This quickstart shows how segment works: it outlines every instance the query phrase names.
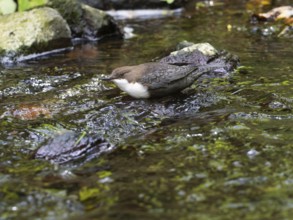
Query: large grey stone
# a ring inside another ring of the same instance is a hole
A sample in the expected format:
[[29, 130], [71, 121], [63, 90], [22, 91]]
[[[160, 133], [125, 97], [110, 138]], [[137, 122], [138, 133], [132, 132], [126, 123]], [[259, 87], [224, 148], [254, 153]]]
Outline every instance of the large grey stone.
[[42, 53], [42, 52], [69, 46], [71, 43], [71, 32], [66, 22], [55, 9], [45, 7], [43, 8], [39, 8], [26, 12], [20, 12], [0, 17], [0, 25], [1, 29], [0, 40], [0, 55], [1, 61], [6, 60], [7, 57], [13, 60], [22, 55], [26, 55], [34, 53]]
[[84, 38], [90, 39], [95, 38], [99, 38], [103, 37], [107, 35], [117, 35], [121, 37], [122, 37], [122, 32], [119, 27], [115, 22], [113, 18], [103, 11], [84, 4], [82, 4], [83, 14], [83, 18], [85, 22], [85, 25], [83, 26], [83, 30], [82, 34]]
[[122, 32], [120, 28], [116, 23], [112, 17], [105, 13], [105, 12], [80, 3], [76, 0], [49, 0], [48, 6], [52, 7], [58, 11], [68, 23], [72, 32], [72, 38], [81, 38], [89, 40], [95, 40], [103, 37], [109, 35], [113, 35], [121, 37], [123, 36]]

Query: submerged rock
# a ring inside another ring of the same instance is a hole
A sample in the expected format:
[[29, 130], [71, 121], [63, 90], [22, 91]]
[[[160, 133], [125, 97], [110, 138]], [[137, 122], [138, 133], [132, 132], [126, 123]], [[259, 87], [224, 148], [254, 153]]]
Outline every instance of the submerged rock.
[[99, 136], [94, 134], [76, 133], [72, 131], [65, 130], [60, 134], [58, 134], [52, 138], [48, 140], [48, 142], [37, 150], [35, 154], [35, 158], [40, 159], [44, 159], [52, 161], [52, 162], [60, 164], [75, 161], [80, 159], [84, 162], [96, 157], [105, 152], [112, 150], [114, 146], [110, 144], [105, 140]]
[[18, 57], [36, 53], [41, 53], [47, 51], [66, 47], [71, 45], [71, 32], [66, 22], [57, 11], [51, 8], [45, 7], [43, 8], [39, 8], [26, 12], [20, 12], [0, 17], [1, 34], [0, 37], [0, 58], [2, 62], [7, 62], [18, 61]]
[[59, 12], [68, 23], [72, 32], [72, 37], [77, 38], [81, 38], [89, 40], [95, 40], [108, 35], [113, 35], [121, 37], [123, 36], [122, 32], [119, 26], [115, 23], [114, 19], [103, 11], [98, 9], [96, 9], [87, 5], [82, 4], [75, 0], [50, 0], [48, 5], [53, 8], [59, 11]]

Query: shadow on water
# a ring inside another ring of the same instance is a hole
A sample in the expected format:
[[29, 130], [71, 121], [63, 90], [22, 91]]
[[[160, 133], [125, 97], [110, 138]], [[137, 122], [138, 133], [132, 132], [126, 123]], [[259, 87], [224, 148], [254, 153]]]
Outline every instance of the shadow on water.
[[[168, 219], [291, 219], [293, 206], [292, 119], [292, 40], [259, 35], [250, 31], [248, 21], [249, 17], [242, 4], [236, 6], [227, 3], [221, 6], [205, 8], [200, 11], [188, 10], [178, 17], [169, 17], [156, 20], [138, 21], [130, 20], [124, 22], [134, 29], [135, 38], [124, 40], [110, 39], [97, 42], [77, 44], [72, 51], [0, 69], [0, 197], [0, 219], [30, 218], [35, 219]], [[244, 72], [238, 71], [230, 80], [218, 79], [193, 86], [183, 94], [151, 100], [135, 100], [122, 93], [111, 84], [103, 82], [100, 78], [109, 74], [116, 67], [147, 62], [168, 55], [182, 39], [193, 42], [209, 42], [217, 48], [226, 50], [240, 57], [241, 63], [249, 69]], [[75, 144], [77, 160], [62, 164], [56, 163], [55, 157], [41, 156], [37, 160], [31, 155], [41, 147], [52, 149], [63, 147], [67, 142]], [[233, 30], [227, 31], [228, 23], [233, 26]], [[113, 146], [104, 148], [100, 146]]]

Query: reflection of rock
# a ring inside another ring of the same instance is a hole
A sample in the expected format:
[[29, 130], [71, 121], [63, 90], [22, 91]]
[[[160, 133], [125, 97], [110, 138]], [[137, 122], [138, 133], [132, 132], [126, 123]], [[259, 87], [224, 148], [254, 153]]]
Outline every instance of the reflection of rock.
[[97, 45], [91, 43], [87, 43], [85, 44], [84, 44], [80, 47], [75, 47], [74, 50], [71, 51], [66, 54], [67, 57], [71, 59], [96, 59], [98, 57], [99, 53], [97, 47]]
[[51, 0], [49, 6], [58, 10], [63, 17], [69, 25], [72, 32], [73, 37], [75, 37], [93, 40], [93, 39], [97, 39], [103, 37], [107, 35], [114, 35], [122, 37], [122, 32], [119, 27], [112, 18], [112, 17], [108, 15], [104, 12], [86, 5], [81, 4], [75, 0]]
[[89, 134], [83, 133], [79, 134], [68, 130], [64, 130], [59, 134], [56, 135], [52, 138], [44, 145], [39, 148], [35, 154], [35, 158], [40, 159], [44, 159], [52, 161], [59, 164], [77, 160], [81, 158], [83, 162], [91, 159], [105, 152], [107, 152], [113, 149], [113, 145], [112, 145], [107, 142], [102, 138], [94, 134]]
[[40, 8], [25, 12], [16, 13], [0, 17], [1, 34], [0, 37], [0, 53], [2, 57], [2, 62], [6, 61], [3, 56], [7, 56], [11, 59], [16, 59], [17, 56], [21, 55], [25, 55], [33, 53], [38, 53], [59, 48], [63, 48], [71, 44], [70, 42], [71, 34], [70, 30], [65, 21], [56, 10], [44, 7], [46, 8]]

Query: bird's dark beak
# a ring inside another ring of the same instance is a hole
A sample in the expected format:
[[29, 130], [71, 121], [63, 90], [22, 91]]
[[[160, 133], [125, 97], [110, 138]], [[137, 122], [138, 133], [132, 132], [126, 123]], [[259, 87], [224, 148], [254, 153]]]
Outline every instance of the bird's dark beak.
[[107, 78], [100, 78], [101, 80], [106, 81], [111, 81], [113, 79], [109, 77]]

